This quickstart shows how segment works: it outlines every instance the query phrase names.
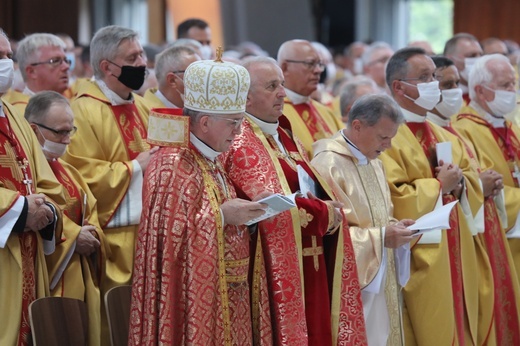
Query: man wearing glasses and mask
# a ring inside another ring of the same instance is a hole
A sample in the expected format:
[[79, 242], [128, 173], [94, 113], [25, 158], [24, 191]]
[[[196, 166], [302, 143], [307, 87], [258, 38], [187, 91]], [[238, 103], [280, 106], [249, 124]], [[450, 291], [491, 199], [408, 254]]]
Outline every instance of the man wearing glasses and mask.
[[[478, 303], [478, 270], [472, 233], [476, 233], [473, 220], [480, 207], [483, 198], [476, 172], [470, 166], [470, 160], [461, 141], [454, 135], [426, 120], [427, 111], [436, 106], [439, 101], [441, 93], [434, 77], [435, 66], [431, 58], [420, 48], [409, 47], [397, 51], [389, 60], [386, 71], [386, 80], [394, 98], [401, 108], [406, 123], [400, 126], [391, 147], [383, 152], [380, 157], [386, 171], [394, 208], [394, 217], [398, 219], [415, 219], [451, 201], [459, 201], [450, 212], [450, 230], [436, 229], [417, 236], [411, 243], [411, 267], [410, 278], [403, 290], [404, 301], [403, 320], [405, 343], [424, 345], [459, 344], [477, 343]], [[436, 144], [450, 141], [445, 154], [436, 150]], [[439, 334], [440, 329], [445, 333]]]
[[144, 97], [149, 103], [152, 108], [178, 108], [182, 109], [184, 106], [184, 74], [187, 67], [193, 62], [200, 60], [200, 58], [195, 51], [187, 46], [171, 47], [158, 54], [156, 58], [155, 72], [158, 80], [158, 89], [153, 88], [146, 91]]
[[5, 95], [5, 100], [10, 103], [18, 109], [20, 114], [24, 114], [25, 108], [31, 96], [40, 91], [55, 91], [67, 97], [71, 97], [69, 90], [69, 70], [71, 62], [67, 57], [65, 51], [65, 43], [57, 36], [47, 33], [36, 33], [28, 36], [19, 42], [18, 48], [16, 54], [20, 70], [26, 86], [22, 93], [14, 90]]
[[[118, 26], [109, 26], [100, 29], [94, 36], [91, 42], [91, 62], [96, 80], [84, 82], [78, 90], [77, 96], [71, 104], [78, 132], [71, 140], [63, 159], [75, 167], [83, 176], [97, 201], [99, 223], [105, 232], [111, 253], [106, 262], [106, 279], [100, 283], [101, 296], [110, 288], [131, 283], [134, 255], [135, 238], [141, 213], [141, 194], [144, 174], [151, 156], [155, 151], [146, 142], [149, 109], [143, 98], [131, 92], [140, 88], [144, 81], [146, 70], [146, 62], [143, 56], [143, 50], [135, 31]], [[108, 340], [108, 326], [103, 322], [102, 329], [102, 339]], [[103, 311], [102, 318], [106, 318]]]
[[320, 59], [319, 54], [309, 41], [301, 40], [292, 40], [284, 43], [280, 46], [277, 57], [277, 61], [284, 75], [286, 96], [283, 112], [286, 117], [290, 120], [295, 136], [301, 140], [309, 157], [312, 157], [312, 143], [319, 139], [328, 138], [344, 126], [340, 119], [326, 106], [310, 98], [310, 96], [318, 87], [320, 76], [326, 67]]

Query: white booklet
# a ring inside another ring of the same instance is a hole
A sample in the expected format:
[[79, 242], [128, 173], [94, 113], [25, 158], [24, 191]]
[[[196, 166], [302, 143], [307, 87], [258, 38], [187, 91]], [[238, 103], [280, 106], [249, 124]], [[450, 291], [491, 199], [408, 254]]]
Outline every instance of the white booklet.
[[413, 230], [420, 230], [413, 235], [415, 236], [422, 234], [431, 230], [442, 229], [450, 229], [449, 220], [450, 214], [452, 209], [459, 200], [456, 200], [434, 210], [433, 211], [422, 216], [412, 225], [407, 228]]
[[437, 159], [438, 163], [441, 160], [445, 163], [449, 164], [453, 163], [451, 142], [447, 141], [449, 142], [441, 142], [436, 144], [436, 149]]
[[297, 169], [298, 179], [301, 195], [302, 193], [305, 198], [307, 198], [307, 192], [311, 192], [314, 196], [317, 196], [317, 191], [316, 184], [314, 181], [301, 165], [297, 165]]
[[266, 209], [264, 214], [245, 223], [248, 226], [271, 217], [276, 215], [293, 207], [296, 207], [295, 198], [296, 194], [286, 196], [279, 194], [274, 194], [267, 197], [257, 201], [257, 202], [267, 204], [268, 208]]

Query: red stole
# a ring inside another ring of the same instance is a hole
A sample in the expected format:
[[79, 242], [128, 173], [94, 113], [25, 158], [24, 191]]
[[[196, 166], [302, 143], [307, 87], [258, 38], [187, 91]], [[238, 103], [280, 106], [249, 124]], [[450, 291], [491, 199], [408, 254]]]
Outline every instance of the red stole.
[[[465, 314], [464, 301], [464, 290], [462, 278], [462, 269], [460, 247], [460, 238], [458, 216], [458, 208], [454, 207], [451, 212], [449, 221], [451, 229], [446, 231], [447, 238], [449, 249], [451, 278], [455, 317], [456, 322], [459, 345], [465, 345], [464, 338], [464, 318]], [[421, 123], [406, 123], [417, 139], [430, 163], [433, 175], [435, 176], [434, 168], [437, 167], [435, 145], [439, 142], [433, 133], [429, 124], [426, 121]], [[443, 194], [443, 205], [451, 202], [455, 200], [454, 196], [450, 194]]]
[[[488, 197], [484, 199], [484, 212], [485, 218], [484, 223], [485, 227], [484, 238], [492, 270], [494, 285], [494, 298], [495, 302], [493, 308], [497, 345], [520, 345], [520, 338], [519, 321], [511, 275], [511, 267], [508, 259], [499, 217], [493, 197]], [[473, 152], [450, 124], [445, 129], [460, 138], [466, 148], [468, 154], [472, 160], [476, 159]], [[480, 174], [480, 167], [478, 171]]]
[[[0, 176], [4, 184], [24, 196], [34, 193], [34, 189], [30, 183], [32, 176], [31, 170], [28, 164], [27, 156], [15, 134], [12, 132], [8, 117], [0, 116]], [[22, 267], [22, 302], [21, 321], [18, 341], [18, 345], [26, 345], [31, 344], [31, 333], [29, 321], [28, 308], [29, 304], [36, 299], [35, 282], [36, 282], [35, 271], [35, 263], [37, 248], [37, 240], [36, 235], [33, 231], [28, 231], [18, 235], [20, 244]]]
[[312, 137], [315, 140], [326, 138], [328, 138], [333, 135], [333, 133], [326, 122], [312, 103], [310, 101], [307, 103], [302, 103], [297, 105], [293, 103], [293, 106], [304, 122]]
[[501, 128], [493, 127], [491, 124], [481, 117], [473, 114], [461, 114], [457, 117], [466, 118], [480, 124], [488, 127], [492, 134], [496, 142], [499, 146], [503, 154], [505, 159], [508, 163], [511, 174], [516, 187], [519, 187], [519, 182], [516, 176], [518, 169], [516, 162], [520, 160], [520, 142], [516, 136], [509, 121], [505, 121], [505, 127]]
[[118, 127], [124, 142], [128, 155], [131, 160], [135, 159], [141, 152], [148, 150], [150, 146], [146, 141], [147, 133], [145, 126], [143, 123], [136, 106], [134, 102], [130, 104], [118, 105], [117, 106], [111, 105], [111, 108], [115, 117]]
[[49, 164], [57, 179], [64, 188], [66, 193], [67, 202], [67, 206], [63, 212], [73, 221], [78, 225], [82, 225], [83, 221], [82, 218], [86, 217], [82, 213], [82, 197], [80, 192], [61, 163], [57, 160], [51, 160]]

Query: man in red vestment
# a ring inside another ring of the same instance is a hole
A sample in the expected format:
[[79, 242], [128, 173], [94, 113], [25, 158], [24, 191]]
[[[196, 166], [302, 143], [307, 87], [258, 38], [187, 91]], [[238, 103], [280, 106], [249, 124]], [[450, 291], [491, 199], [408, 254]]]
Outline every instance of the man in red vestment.
[[[254, 238], [252, 260], [254, 289], [252, 293], [255, 344], [300, 345], [364, 344], [366, 340], [359, 286], [353, 252], [346, 221], [339, 227], [343, 218], [338, 208], [341, 204], [330, 200], [324, 201], [311, 194], [305, 195], [297, 194], [294, 198], [296, 207], [259, 223]], [[320, 197], [331, 199], [332, 193], [325, 182], [311, 166], [301, 145], [293, 135], [290, 123], [282, 114], [285, 92], [283, 87], [284, 79], [282, 72], [273, 59], [258, 57], [249, 59], [244, 64], [251, 77], [251, 87], [247, 98], [246, 115], [243, 131], [237, 138], [226, 155], [225, 168], [235, 184], [250, 198], [265, 190], [284, 195], [290, 195], [302, 189], [300, 168], [304, 170], [316, 186]], [[269, 304], [271, 316], [262, 315], [262, 307]], [[338, 271], [343, 279], [332, 274]], [[339, 327], [339, 318], [345, 324]], [[266, 285], [261, 281], [266, 275]], [[336, 257], [344, 260], [336, 262]]]
[[[65, 202], [62, 188], [54, 176], [41, 151], [38, 142], [26, 121], [11, 105], [0, 101], [0, 279], [0, 345], [32, 345], [28, 310], [29, 304], [36, 299], [49, 295], [48, 278], [44, 256], [54, 251], [55, 239], [60, 239], [62, 219], [60, 211]], [[12, 86], [14, 73], [11, 48], [7, 36], [0, 28], [0, 97]]]
[[[249, 231], [242, 224], [263, 214], [265, 206], [259, 203], [236, 198], [235, 188], [221, 166], [220, 154], [228, 149], [240, 131], [249, 83], [249, 75], [243, 67], [217, 59], [213, 61], [196, 61], [187, 68], [184, 78], [186, 96], [184, 114], [190, 117], [177, 116], [179, 123], [190, 122], [189, 142], [163, 147], [154, 156], [146, 173], [143, 197], [143, 213], [139, 229], [134, 272], [129, 340], [130, 345], [252, 345], [252, 334], [249, 284], [247, 279], [249, 268]], [[149, 139], [188, 128], [175, 128], [172, 122], [169, 126], [152, 128]]]
[[309, 41], [301, 40], [291, 40], [282, 44], [279, 49], [277, 59], [284, 75], [286, 96], [283, 112], [290, 122], [295, 135], [301, 140], [309, 156], [312, 156], [312, 143], [319, 139], [328, 138], [344, 126], [339, 117], [335, 115], [330, 108], [310, 98], [310, 96], [318, 87], [320, 75], [326, 66], [320, 59], [319, 54]]

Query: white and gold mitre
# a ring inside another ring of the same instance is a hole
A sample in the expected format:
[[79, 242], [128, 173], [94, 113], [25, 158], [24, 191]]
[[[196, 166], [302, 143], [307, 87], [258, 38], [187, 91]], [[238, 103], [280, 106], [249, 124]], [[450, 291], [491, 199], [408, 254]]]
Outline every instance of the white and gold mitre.
[[182, 109], [174, 108], [152, 108], [149, 115], [147, 141], [150, 145], [164, 146], [187, 146], [189, 142], [189, 117], [183, 116]]
[[246, 101], [250, 83], [250, 77], [248, 71], [242, 66], [229, 62], [224, 62], [220, 58], [218, 53], [215, 61], [207, 60], [196, 61], [189, 65], [185, 72], [184, 76], [185, 94], [184, 107], [195, 111], [212, 113], [213, 114], [234, 114], [244, 112], [246, 107]]

